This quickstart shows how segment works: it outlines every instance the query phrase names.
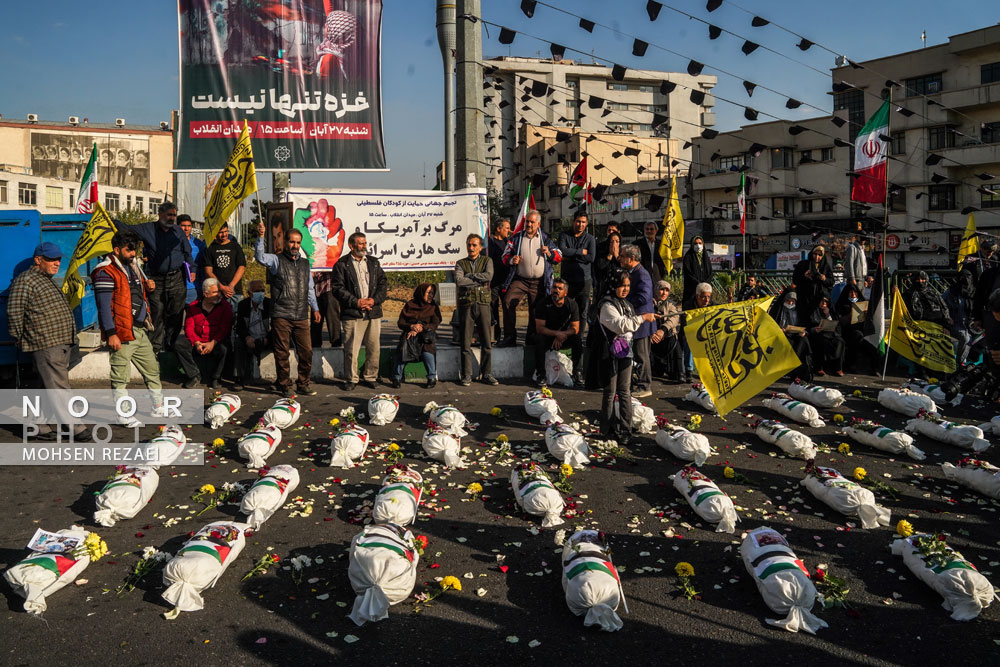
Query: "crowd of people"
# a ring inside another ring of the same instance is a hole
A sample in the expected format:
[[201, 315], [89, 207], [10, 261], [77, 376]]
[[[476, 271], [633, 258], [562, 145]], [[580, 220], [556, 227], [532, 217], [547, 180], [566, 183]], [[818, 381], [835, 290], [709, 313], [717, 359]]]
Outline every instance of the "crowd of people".
[[[154, 394], [161, 392], [160, 353], [174, 352], [184, 375], [183, 386], [218, 388], [225, 378], [237, 392], [255, 381], [262, 356], [273, 350], [277, 391], [287, 396], [317, 394], [311, 383], [312, 349], [320, 344], [325, 320], [332, 346], [344, 346], [344, 390], [376, 387], [379, 380], [381, 325], [389, 286], [379, 260], [367, 253], [366, 235], [357, 231], [348, 238], [349, 251], [328, 271], [315, 271], [301, 249], [302, 233], [294, 229], [286, 234], [281, 252], [267, 252], [264, 223], [258, 225], [253, 259], [266, 270], [270, 297], [262, 280], [251, 281], [244, 299], [245, 254], [224, 225], [209, 245], [191, 236], [191, 220], [170, 203], [161, 204], [157, 221], [117, 227], [110, 252], [91, 273], [100, 332], [110, 351], [110, 382], [115, 393], [124, 393], [133, 365]], [[575, 214], [571, 229], [554, 240], [541, 230], [541, 213], [532, 209], [516, 234], [507, 219], [495, 223], [487, 240], [474, 233], [466, 238], [467, 255], [455, 264], [457, 307], [454, 323], [462, 349], [458, 384], [498, 384], [492, 369], [493, 349], [518, 345], [517, 309], [523, 302], [529, 311], [523, 345], [534, 352], [533, 384], [544, 387], [550, 374], [566, 367], [577, 389], [603, 390], [601, 429], [609, 437], [628, 441], [632, 399], [651, 396], [654, 377], [673, 383], [690, 382], [695, 367], [684, 333], [685, 312], [713, 304], [712, 264], [702, 236], [694, 236], [682, 258], [682, 295], [676, 300], [658, 249], [656, 224], [649, 224], [635, 244], [624, 242], [619, 226], [611, 221], [600, 244], [590, 232], [586, 212]], [[818, 244], [794, 268], [791, 283], [775, 297], [771, 312], [803, 365], [792, 373], [801, 378], [880, 370], [876, 346], [865, 344], [867, 308], [876, 277], [870, 272], [860, 236], [853, 236], [844, 253], [843, 282], [836, 282], [828, 248]], [[943, 294], [929, 285], [926, 273], [917, 273], [902, 296], [912, 317], [944, 326], [955, 338], [957, 363], [995, 361], [1000, 344], [1000, 263], [996, 244], [986, 241]], [[69, 358], [76, 337], [72, 314], [52, 278], [60, 268], [61, 252], [48, 242], [36, 248], [33, 266], [13, 281], [8, 312], [11, 333], [22, 351], [31, 353], [45, 387], [68, 388]], [[403, 383], [406, 363], [423, 362], [429, 388], [437, 385], [436, 340], [442, 321], [436, 284], [419, 284], [398, 315], [399, 334], [388, 383], [396, 389]], [[768, 295], [753, 275], [734, 294], [721, 295], [740, 302]], [[298, 374], [291, 378], [290, 351], [295, 348]], [[365, 348], [364, 366], [359, 369], [360, 346]], [[123, 424], [140, 425], [133, 417]]]

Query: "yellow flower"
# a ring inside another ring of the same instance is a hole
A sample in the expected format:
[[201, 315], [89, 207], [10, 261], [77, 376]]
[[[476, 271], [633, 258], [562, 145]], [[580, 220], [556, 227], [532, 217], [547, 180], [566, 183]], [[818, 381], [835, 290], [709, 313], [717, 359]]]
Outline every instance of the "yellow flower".
[[843, 423], [844, 422], [844, 418], [842, 414], [835, 414], [833, 418], [834, 423], [839, 424]]
[[938, 378], [934, 377], [928, 379], [928, 383], [932, 385], [940, 384]]
[[861, 390], [854, 390], [852, 394], [855, 397], [861, 397], [863, 394]]
[[690, 563], [686, 562], [679, 562], [675, 567], [675, 571], [678, 576], [688, 576], [686, 577], [694, 576], [695, 572], [693, 567]]
[[440, 585], [443, 590], [453, 589], [457, 591], [461, 591], [462, 587], [461, 583], [459, 579], [453, 576], [446, 576], [441, 580]]
[[108, 553], [108, 547], [106, 542], [96, 533], [88, 532], [84, 542], [82, 551], [76, 551], [78, 556], [86, 555], [92, 561], [97, 561]]
[[732, 467], [726, 466], [724, 469], [724, 477], [730, 479], [734, 479], [736, 474], [735, 471]]
[[210, 484], [206, 484], [199, 488], [199, 493], [213, 495], [216, 491], [214, 486]]
[[552, 391], [547, 387], [543, 387], [541, 390], [541, 394], [546, 397], [548, 398], [552, 398], [553, 396]]
[[691, 423], [696, 425], [700, 425], [702, 421], [702, 417], [701, 416], [696, 414], [691, 417]]
[[502, 412], [502, 410], [498, 407], [494, 407], [490, 410], [490, 414], [495, 417], [497, 417], [501, 416]]
[[400, 446], [396, 443], [393, 442], [388, 445], [388, 451], [394, 452], [400, 450]]
[[564, 477], [568, 477], [574, 475], [573, 467], [570, 465], [565, 463], [560, 465], [559, 470], [560, 474]]
[[477, 482], [473, 482], [467, 486], [467, 492], [475, 495], [480, 493], [484, 490], [481, 484]]
[[340, 423], [338, 418], [334, 418], [329, 421], [329, 425], [334, 427], [338, 425]]
[[220, 438], [215, 438], [212, 443], [212, 447], [215, 448], [221, 447], [225, 445], [225, 443], [224, 439]]
[[838, 452], [845, 455], [850, 455], [851, 451], [849, 444], [845, 443], [841, 443], [837, 448]]
[[863, 481], [867, 476], [867, 471], [862, 467], [858, 467], [854, 469], [853, 476], [857, 481]]
[[509, 442], [509, 437], [504, 434], [500, 434], [497, 438], [497, 442], [503, 444]]
[[904, 519], [902, 519], [897, 523], [896, 528], [896, 533], [905, 538], [910, 536], [914, 534], [914, 529], [911, 523]]

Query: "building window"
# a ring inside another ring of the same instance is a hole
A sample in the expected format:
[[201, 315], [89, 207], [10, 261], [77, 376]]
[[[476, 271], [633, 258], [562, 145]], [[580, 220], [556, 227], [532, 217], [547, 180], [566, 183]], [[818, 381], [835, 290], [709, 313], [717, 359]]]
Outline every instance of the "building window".
[[628, 85], [624, 83], [607, 82], [607, 90], [622, 91], [628, 91]]
[[891, 187], [888, 193], [889, 199], [889, 211], [895, 213], [906, 213], [906, 193], [904, 188]]
[[45, 190], [46, 196], [46, 200], [45, 204], [46, 208], [63, 208], [63, 191], [61, 187], [46, 186]]
[[790, 217], [792, 214], [792, 198], [773, 197], [771, 201], [772, 216], [778, 218]]
[[742, 167], [744, 163], [743, 156], [739, 155], [733, 156], [726, 156], [719, 158], [718, 162], [720, 170], [733, 171], [738, 171], [740, 167]]
[[73, 188], [69, 188], [69, 207], [75, 209], [76, 205], [76, 190]]
[[114, 193], [105, 193], [105, 207], [108, 212], [118, 212], [120, 207], [120, 198], [118, 194]]
[[1000, 208], [1000, 184], [992, 184], [981, 187], [980, 193], [981, 191], [981, 208]]
[[823, 199], [821, 208], [822, 212], [826, 213], [830, 213], [835, 211], [836, 204], [835, 200], [831, 199]]
[[929, 186], [929, 201], [928, 210], [934, 211], [951, 210], [956, 209], [956, 186], [951, 184], [939, 184]]
[[982, 124], [981, 139], [982, 143], [996, 143], [1000, 142], [1000, 122], [992, 122]]
[[2, 180], [0, 183], [0, 204], [8, 204], [8, 181]]
[[950, 127], [946, 126], [928, 127], [928, 146], [929, 150], [933, 150], [954, 147], [954, 133]]
[[30, 183], [18, 183], [18, 197], [19, 205], [26, 206], [37, 206], [37, 191], [36, 184]]
[[800, 213], [804, 214], [813, 213], [813, 200], [809, 199], [800, 201]]
[[553, 199], [559, 197], [560, 193], [560, 185], [556, 184], [550, 184], [548, 187], [548, 198]]
[[939, 93], [942, 89], [942, 73], [932, 74], [905, 80], [906, 97]]
[[149, 200], [149, 205], [148, 210], [149, 214], [158, 214], [158, 206], [162, 203], [160, 199], [151, 197]]
[[860, 128], [864, 126], [866, 119], [864, 105], [864, 91], [857, 89], [852, 89], [834, 95], [834, 110], [847, 110], [847, 115], [849, 134], [849, 141], [853, 142]]
[[138, 197], [137, 195], [136, 200], [136, 210], [141, 213], [141, 212], [144, 208], [144, 198], [142, 197]]
[[126, 210], [131, 210], [132, 208], [132, 195], [130, 194], [126, 194]]
[[775, 148], [771, 150], [771, 163], [772, 169], [793, 169], [795, 165], [794, 166], [793, 152], [791, 148]]
[[725, 203], [717, 206], [715, 211], [721, 219], [730, 220], [740, 220], [740, 215], [739, 208], [737, 203]]
[[625, 103], [613, 102], [608, 102], [607, 107], [611, 110], [625, 111], [629, 110], [629, 105]]
[[574, 79], [567, 79], [566, 82], [568, 88], [572, 90], [576, 90], [579, 88], [579, 84], [578, 80]]
[[985, 64], [981, 66], [981, 84], [988, 84], [1000, 81], [1000, 62]]
[[614, 132], [630, 132], [633, 130], [633, 126], [628, 123], [620, 123], [612, 122], [607, 124], [609, 129]]
[[636, 131], [643, 132], [652, 132], [652, 126], [653, 125], [649, 124], [640, 123], [635, 125]]
[[821, 161], [832, 161], [834, 158], [834, 149], [831, 147], [821, 148]]
[[905, 154], [906, 151], [905, 146], [905, 132], [900, 131], [891, 133], [890, 152], [893, 155]]
[[566, 107], [570, 109], [577, 109], [579, 108], [578, 101], [574, 99], [568, 99], [565, 103]]
[[639, 92], [648, 93], [653, 93], [655, 88], [651, 85], [642, 84], [638, 86]]
[[800, 153], [800, 162], [805, 163], [814, 162], [813, 158], [813, 154], [812, 150], [801, 150]]

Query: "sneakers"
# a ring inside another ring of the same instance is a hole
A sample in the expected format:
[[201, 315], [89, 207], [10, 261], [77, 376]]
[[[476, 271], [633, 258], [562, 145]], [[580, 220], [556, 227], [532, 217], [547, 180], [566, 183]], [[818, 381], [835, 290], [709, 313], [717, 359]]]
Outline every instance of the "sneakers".
[[119, 416], [118, 421], [119, 425], [123, 426], [127, 428], [140, 428], [144, 427], [144, 423], [135, 418], [134, 414], [133, 416], [127, 417]]
[[218, 389], [220, 386], [220, 382], [218, 378], [212, 378], [207, 385], [210, 389]]
[[631, 396], [638, 398], [643, 398], [652, 396], [652, 391], [648, 389], [644, 389], [632, 392]]
[[281, 388], [280, 392], [283, 397], [288, 398], [292, 398], [295, 394], [295, 393], [291, 385], [289, 385]]
[[185, 381], [182, 386], [185, 389], [192, 389], [196, 387], [200, 384], [201, 380], [200, 376], [195, 376]]
[[344, 385], [344, 391], [352, 391], [357, 388], [357, 383], [355, 382], [347, 381]]
[[484, 374], [480, 379], [481, 382], [488, 385], [495, 386], [499, 384], [498, 380], [491, 374]]
[[437, 384], [437, 378], [435, 377], [431, 377], [433, 378], [428, 378], [426, 388], [429, 389], [433, 389]]
[[393, 378], [390, 382], [390, 387], [394, 389], [397, 389], [401, 387], [401, 381], [398, 379]]
[[296, 394], [304, 396], [315, 396], [318, 392], [309, 385], [302, 386], [301, 385], [297, 387]]
[[471, 379], [468, 377], [461, 377], [459, 380], [458, 384], [462, 386], [470, 386], [471, 384]]

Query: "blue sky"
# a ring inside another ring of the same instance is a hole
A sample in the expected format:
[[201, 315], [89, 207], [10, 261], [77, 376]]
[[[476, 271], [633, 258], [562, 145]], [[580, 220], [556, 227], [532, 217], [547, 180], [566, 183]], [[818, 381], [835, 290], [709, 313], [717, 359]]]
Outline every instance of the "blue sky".
[[[683, 71], [689, 57], [719, 67], [830, 111], [829, 71], [834, 57], [815, 46], [805, 53], [795, 47], [798, 39], [772, 26], [750, 27], [753, 12], [858, 61], [920, 48], [920, 32], [926, 29], [928, 45], [944, 42], [949, 36], [996, 23], [1000, 18], [996, 0], [968, 0], [952, 4], [929, 0], [894, 1], [738, 0], [747, 13], [728, 1], [710, 15], [703, 0], [673, 0], [670, 4], [792, 57], [803, 65], [760, 50], [746, 57], [739, 51], [743, 41], [726, 34], [710, 42], [705, 25], [663, 7], [655, 24], [646, 15], [646, 0], [548, 0], [552, 4], [684, 55], [668, 55], [651, 47], [643, 59], [631, 56], [632, 37], [618, 36], [599, 27], [591, 35], [578, 27], [577, 20], [540, 4], [531, 20], [519, 11], [520, 0], [483, 0], [485, 20], [521, 31], [511, 46], [500, 45], [495, 27], [484, 38], [484, 55], [548, 56], [548, 43], [524, 37], [527, 32], [631, 67]], [[61, 120], [75, 114], [102, 123], [124, 116], [128, 122], [149, 125], [167, 119], [178, 104], [176, 3], [163, 0], [97, 0], [87, 3], [47, 0], [41, 3], [5, 2], [3, 38], [0, 42], [0, 111], [6, 119], [37, 113], [42, 119]], [[337, 187], [422, 188], [426, 163], [427, 187], [433, 186], [435, 166], [443, 157], [443, 72], [436, 38], [434, 0], [384, 0], [382, 53], [383, 113], [390, 173], [292, 175], [293, 185]], [[786, 110], [783, 98], [758, 89], [753, 98], [753, 107], [788, 119], [820, 115], [813, 109]], [[718, 101], [716, 130], [733, 130], [743, 123], [742, 108]], [[716, 95], [745, 103], [747, 99], [740, 81], [720, 74]]]

